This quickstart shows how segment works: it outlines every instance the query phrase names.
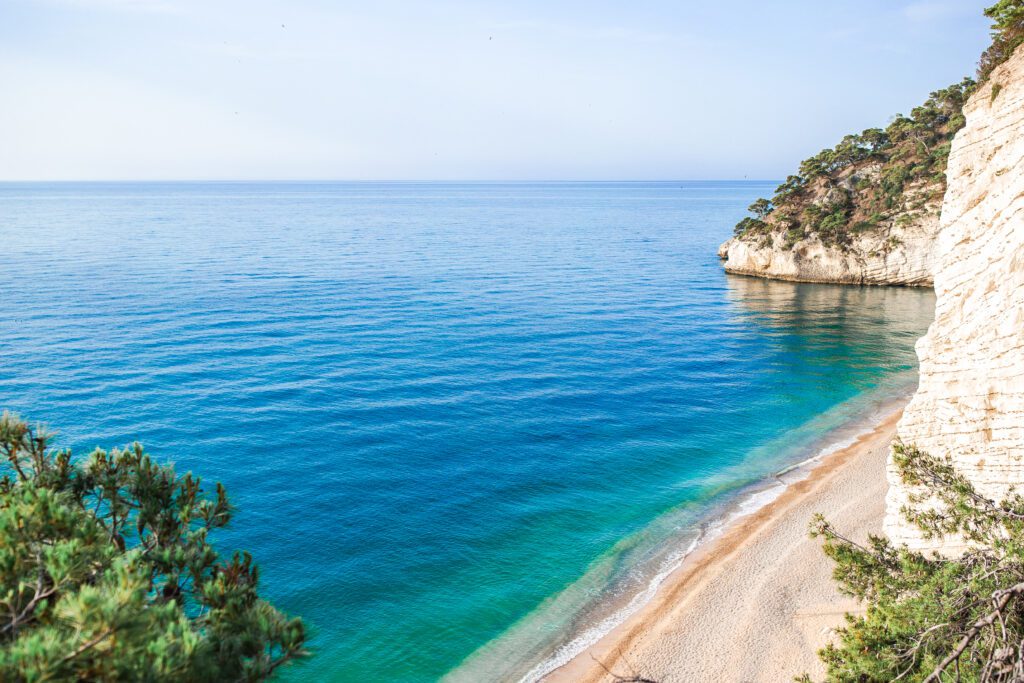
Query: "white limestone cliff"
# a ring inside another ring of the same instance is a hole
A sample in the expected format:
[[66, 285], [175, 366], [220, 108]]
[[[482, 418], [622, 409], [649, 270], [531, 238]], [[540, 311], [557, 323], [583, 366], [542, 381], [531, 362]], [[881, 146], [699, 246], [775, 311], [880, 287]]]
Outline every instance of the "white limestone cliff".
[[844, 249], [824, 244], [815, 237], [801, 240], [792, 245], [786, 245], [782, 234], [772, 235], [768, 241], [760, 243], [749, 240], [731, 239], [719, 246], [719, 256], [725, 260], [725, 272], [791, 281], [890, 285], [931, 286], [934, 260], [933, 252], [939, 223], [937, 207], [931, 207], [930, 211], [902, 224], [855, 237], [849, 247]]
[[[947, 182], [935, 250], [934, 285], [937, 299], [935, 321], [916, 346], [920, 362], [920, 385], [899, 423], [898, 436], [904, 442], [936, 455], [948, 454], [984, 495], [998, 499], [1013, 485], [1024, 493], [1024, 49], [1019, 49], [1012, 59], [995, 70], [964, 107], [967, 124], [955, 137], [949, 159]], [[934, 548], [899, 513], [909, 494], [890, 464], [885, 530], [892, 540], [919, 548]]]

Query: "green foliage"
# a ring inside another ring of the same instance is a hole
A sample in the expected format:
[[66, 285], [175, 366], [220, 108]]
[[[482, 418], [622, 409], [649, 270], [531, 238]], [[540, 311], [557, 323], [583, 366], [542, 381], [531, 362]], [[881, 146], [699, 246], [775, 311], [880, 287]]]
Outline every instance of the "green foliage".
[[902, 513], [929, 538], [955, 538], [969, 549], [954, 559], [898, 548], [882, 537], [872, 536], [865, 545], [856, 544], [819, 516], [812, 525], [812, 535], [823, 537], [825, 553], [835, 561], [834, 575], [842, 592], [867, 603], [865, 616], [847, 616], [846, 626], [839, 630], [839, 641], [821, 651], [829, 682], [863, 683], [900, 680], [913, 682], [966, 681], [1010, 682], [1024, 680], [1024, 498], [1014, 493], [999, 504], [980, 495], [947, 459], [939, 459], [898, 443], [894, 449], [894, 463], [902, 479], [914, 492]]
[[785, 239], [787, 246], [791, 247], [806, 236], [805, 235], [803, 228], [798, 224], [786, 230]]
[[214, 496], [205, 495], [199, 479], [152, 462], [138, 443], [123, 450], [96, 450], [83, 461], [73, 461], [69, 451], [51, 451], [47, 434], [4, 412], [0, 424], [0, 680], [258, 681], [268, 678], [281, 665], [305, 654], [303, 622], [286, 617], [257, 596], [258, 572], [247, 553], [223, 561], [208, 541], [209, 532], [227, 525], [232, 512], [223, 487], [218, 484]]
[[932, 93], [924, 104], [912, 110], [910, 116], [897, 115], [885, 129], [872, 128], [855, 135], [848, 135], [837, 145], [803, 161], [797, 175], [791, 175], [777, 188], [772, 200], [760, 199], [748, 208], [757, 220], [743, 219], [733, 231], [739, 237], [763, 237], [767, 232], [786, 231], [788, 244], [797, 227], [801, 236], [814, 235], [826, 244], [841, 247], [848, 245], [854, 233], [866, 231], [869, 225], [879, 227], [899, 212], [908, 200], [907, 192], [924, 184], [932, 186], [930, 194], [941, 195], [945, 188], [945, 170], [952, 138], [965, 123], [961, 108], [976, 86], [972, 80], [965, 79], [959, 83]]
[[985, 16], [993, 20], [992, 27], [992, 44], [983, 54], [979, 62], [978, 73], [978, 81], [985, 82], [995, 68], [1009, 59], [1017, 48], [1024, 42], [1024, 0], [1001, 0], [984, 11]]
[[[952, 138], [966, 123], [961, 109], [978, 84], [966, 78], [959, 83], [932, 93], [924, 104], [912, 110], [909, 116], [897, 115], [885, 129], [872, 128], [855, 135], [848, 135], [835, 147], [824, 150], [800, 163], [798, 174], [789, 176], [777, 189], [771, 200], [761, 199], [750, 206], [756, 220], [743, 219], [734, 230], [735, 236], [763, 243], [773, 234], [785, 234], [785, 243], [791, 246], [795, 243], [793, 236], [818, 237], [824, 244], [844, 248], [848, 246], [854, 234], [882, 228], [899, 217], [913, 197], [921, 192], [936, 201], [945, 191], [945, 174]], [[983, 11], [992, 21], [992, 42], [979, 61], [978, 82], [984, 82], [998, 65], [1006, 61], [1024, 41], [1024, 0], [1001, 0]], [[853, 190], [851, 205], [844, 210], [845, 221], [835, 211], [807, 212], [807, 206], [820, 203], [821, 197], [841, 185]], [[992, 101], [998, 96], [1002, 86], [994, 84], [991, 91]], [[881, 215], [881, 219], [867, 220], [867, 215]]]
[[735, 236], [746, 235], [753, 235], [768, 233], [768, 226], [764, 221], [748, 217], [744, 217], [737, 225], [734, 229]]
[[764, 221], [772, 211], [772, 205], [770, 201], [763, 198], [760, 198], [748, 207], [748, 211], [755, 215], [759, 220]]
[[848, 216], [845, 210], [841, 208], [832, 211], [825, 215], [816, 225], [816, 231], [821, 235], [823, 240], [832, 243], [837, 244], [845, 240], [847, 234], [845, 230], [848, 220]]

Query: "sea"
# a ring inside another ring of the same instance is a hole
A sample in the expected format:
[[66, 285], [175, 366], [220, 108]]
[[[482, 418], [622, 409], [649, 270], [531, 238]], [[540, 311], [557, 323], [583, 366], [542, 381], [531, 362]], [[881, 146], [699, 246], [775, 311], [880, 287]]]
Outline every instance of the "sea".
[[79, 455], [140, 440], [154, 457], [226, 486], [238, 515], [214, 540], [219, 551], [249, 550], [260, 566], [262, 595], [309, 626], [311, 658], [282, 673], [283, 681], [534, 681], [582, 650], [648, 601], [664, 577], [723, 524], [777, 496], [789, 470], [851, 442], [910, 394], [917, 382], [914, 345], [933, 317], [934, 296], [926, 289], [799, 284], [725, 275], [715, 251], [755, 198], [771, 194], [775, 182], [346, 182], [0, 183], [0, 406], [57, 430], [56, 443]]

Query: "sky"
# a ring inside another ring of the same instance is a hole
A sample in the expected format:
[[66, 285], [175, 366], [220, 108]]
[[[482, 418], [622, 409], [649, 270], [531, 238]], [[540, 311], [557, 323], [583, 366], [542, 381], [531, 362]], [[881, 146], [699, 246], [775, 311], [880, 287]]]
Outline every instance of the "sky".
[[500, 2], [381, 0], [0, 0], [0, 180], [99, 179], [313, 179], [532, 180], [778, 179], [793, 171], [800, 160], [853, 132], [887, 123], [896, 112], [908, 112], [934, 90], [972, 74], [989, 35], [982, 2], [967, 0], [563, 0]]

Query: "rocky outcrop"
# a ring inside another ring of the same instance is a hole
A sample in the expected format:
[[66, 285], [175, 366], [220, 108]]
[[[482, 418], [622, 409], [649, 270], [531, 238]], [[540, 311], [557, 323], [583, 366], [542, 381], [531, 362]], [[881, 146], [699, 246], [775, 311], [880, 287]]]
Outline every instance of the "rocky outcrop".
[[935, 245], [941, 206], [946, 187], [946, 166], [953, 137], [964, 125], [963, 105], [976, 86], [972, 79], [965, 80], [934, 92], [907, 116], [896, 114], [885, 129], [873, 128], [845, 136], [838, 144], [802, 161], [796, 174], [790, 175], [776, 189], [771, 199], [759, 198], [747, 208], [751, 215], [741, 219], [733, 230], [735, 237], [718, 248], [727, 272], [776, 279], [828, 283], [931, 286], [935, 267]]
[[[956, 466], [987, 496], [1000, 499], [1012, 485], [1024, 490], [1024, 205], [1024, 48], [995, 70], [964, 107], [967, 124], [955, 137], [948, 162], [947, 183], [935, 253], [936, 317], [926, 336], [919, 341], [920, 385], [899, 423], [898, 434], [903, 441], [933, 454], [951, 456]], [[899, 514], [909, 495], [890, 465], [885, 530], [892, 540], [920, 548], [932, 547]]]
[[938, 206], [932, 205], [911, 219], [884, 229], [876, 230], [854, 237], [851, 244], [844, 248], [824, 244], [815, 236], [788, 245], [783, 234], [773, 234], [759, 241], [734, 238], [722, 244], [718, 253], [724, 259], [726, 272], [792, 281], [887, 285], [932, 286], [933, 279], [935, 242], [939, 224]]

